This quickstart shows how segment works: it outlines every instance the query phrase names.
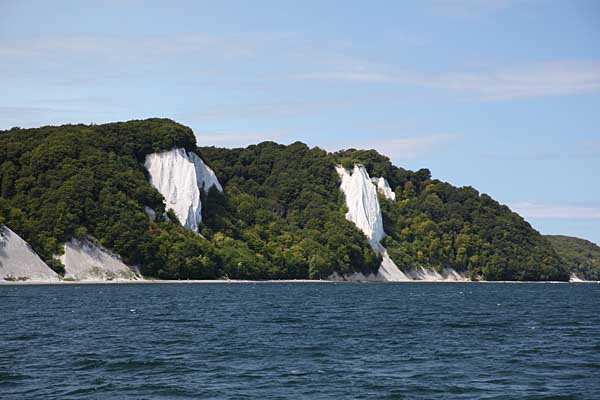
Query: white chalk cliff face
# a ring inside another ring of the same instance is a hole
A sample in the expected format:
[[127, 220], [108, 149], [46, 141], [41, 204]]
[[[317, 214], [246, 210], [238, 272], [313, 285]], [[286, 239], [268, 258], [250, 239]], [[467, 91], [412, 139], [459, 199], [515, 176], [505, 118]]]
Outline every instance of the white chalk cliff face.
[[[367, 237], [372, 248], [382, 256], [383, 260], [376, 276], [366, 277], [360, 273], [352, 276], [340, 277], [345, 280], [367, 280], [400, 281], [411, 280], [395, 264], [388, 254], [386, 249], [379, 243], [385, 236], [380, 205], [376, 188], [363, 165], [355, 165], [351, 172], [340, 166], [335, 168], [342, 181], [340, 188], [344, 193], [348, 210], [346, 218], [357, 226]], [[333, 275], [332, 279], [340, 279], [339, 275]]]
[[378, 192], [382, 194], [386, 199], [390, 200], [395, 201], [396, 197], [396, 195], [389, 185], [388, 180], [383, 177], [378, 177], [380, 178], [373, 177], [372, 181], [377, 187]]
[[201, 220], [201, 209], [200, 190], [207, 191], [214, 185], [220, 192], [222, 188], [214, 172], [194, 153], [181, 148], [147, 155], [145, 162], [145, 166], [149, 172], [151, 184], [164, 196], [167, 210], [172, 208], [182, 224], [193, 231], [197, 231]]
[[0, 225], [0, 280], [13, 279], [17, 279], [31, 281], [59, 281], [60, 277], [51, 269], [44, 262], [21, 237], [4, 225]]
[[345, 218], [354, 223], [367, 237], [372, 246], [378, 244], [385, 236], [380, 206], [377, 195], [376, 188], [372, 183], [366, 170], [363, 165], [355, 165], [352, 173], [340, 166], [335, 168], [342, 181], [340, 189], [344, 192], [348, 209]]
[[65, 265], [65, 273], [64, 278], [68, 280], [95, 281], [118, 280], [136, 280], [142, 278], [137, 268], [128, 266], [122, 262], [119, 256], [111, 253], [100, 245], [88, 240], [79, 240], [73, 239], [65, 244], [64, 249], [64, 254], [59, 257], [60, 261]]
[[201, 158], [193, 152], [189, 152], [188, 155], [189, 159], [194, 163], [195, 168], [198, 187], [208, 193], [209, 189], [214, 186], [221, 192], [223, 191], [222, 187], [217, 178], [213, 170], [207, 166]]

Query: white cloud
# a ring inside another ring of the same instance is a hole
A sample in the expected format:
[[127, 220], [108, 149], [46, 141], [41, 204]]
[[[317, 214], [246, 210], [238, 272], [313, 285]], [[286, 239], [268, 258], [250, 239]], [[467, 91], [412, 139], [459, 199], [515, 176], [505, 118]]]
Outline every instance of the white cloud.
[[555, 61], [551, 62], [523, 65], [523, 66], [481, 72], [449, 74], [433, 77], [427, 86], [461, 92], [473, 93], [484, 99], [504, 99], [577, 94], [591, 93], [600, 91], [600, 62]]
[[395, 77], [381, 72], [370, 71], [359, 69], [355, 70], [341, 71], [319, 72], [300, 74], [296, 76], [299, 79], [313, 80], [334, 81], [363, 82], [393, 82], [399, 80]]
[[516, 202], [516, 203], [507, 204], [511, 209], [526, 218], [568, 219], [600, 219], [600, 207], [590, 207], [566, 205], [551, 205], [532, 202]]
[[28, 38], [15, 40], [0, 40], [0, 56], [16, 58], [35, 56], [95, 55], [113, 58], [128, 59], [153, 58], [195, 53], [208, 54], [228, 59], [249, 56], [253, 55], [258, 42], [245, 37], [238, 37], [234, 36], [226, 37], [200, 33], [192, 33], [168, 36], [122, 36], [100, 35], [72, 35], [36, 36]]
[[[4, 74], [40, 70], [51, 77], [67, 65], [71, 68], [69, 79], [76, 79], [78, 70], [83, 81], [89, 80], [91, 66], [96, 67], [104, 75], [110, 72], [120, 79], [125, 71], [138, 74], [151, 70], [165, 72], [159, 65], [171, 64], [174, 57], [183, 57], [197, 65], [197, 78], [222, 77], [221, 83], [232, 80], [239, 83], [241, 77], [251, 77], [254, 82], [279, 81], [285, 77], [299, 80], [314, 81], [350, 82], [370, 84], [392, 84], [425, 88], [462, 94], [488, 100], [495, 100], [594, 93], [600, 93], [600, 61], [559, 60], [508, 66], [490, 66], [476, 69], [450, 70], [437, 73], [399, 68], [351, 56], [352, 48], [324, 43], [307, 49], [301, 38], [277, 34], [266, 35], [222, 36], [205, 33], [190, 33], [166, 36], [62, 35], [32, 37], [19, 39], [0, 38], [0, 57], [3, 61]], [[466, 1], [441, 2], [453, 6]], [[256, 65], [271, 66], [266, 69], [255, 70]], [[242, 73], [249, 65], [253, 73]], [[32, 62], [32, 59], [43, 59], [44, 63]], [[489, 7], [488, 2], [475, 2]]]
[[383, 68], [348, 65], [325, 71], [308, 73], [297, 75], [299, 79], [396, 84], [414, 86], [443, 90], [471, 95], [488, 100], [497, 100], [549, 96], [594, 93], [600, 92], [600, 62], [596, 61], [585, 62], [581, 61], [552, 61], [550, 62], [527, 64], [514, 67], [506, 67], [468, 72], [460, 72], [434, 73], [426, 74], [407, 71], [397, 72], [390, 72], [389, 68]]

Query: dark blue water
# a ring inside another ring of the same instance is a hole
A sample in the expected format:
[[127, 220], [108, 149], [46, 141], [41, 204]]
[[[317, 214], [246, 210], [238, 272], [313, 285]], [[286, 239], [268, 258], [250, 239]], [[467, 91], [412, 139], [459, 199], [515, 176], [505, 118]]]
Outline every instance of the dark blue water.
[[0, 399], [291, 399], [360, 399], [514, 399], [600, 399], [600, 284], [508, 284], [442, 283], [360, 284], [261, 283], [253, 284], [0, 286]]

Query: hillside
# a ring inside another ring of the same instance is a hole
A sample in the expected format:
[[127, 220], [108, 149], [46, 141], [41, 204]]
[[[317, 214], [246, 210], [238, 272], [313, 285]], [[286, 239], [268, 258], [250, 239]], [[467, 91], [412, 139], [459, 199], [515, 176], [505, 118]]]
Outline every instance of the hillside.
[[380, 197], [384, 225], [387, 236], [383, 242], [396, 264], [403, 270], [424, 267], [440, 272], [445, 268], [452, 268], [474, 278], [481, 277], [488, 280], [568, 280], [568, 274], [550, 244], [521, 217], [484, 194], [480, 194], [473, 188], [456, 188], [449, 184], [432, 179], [429, 170], [409, 171], [392, 165], [389, 159], [373, 150], [348, 150], [332, 154], [297, 143], [287, 146], [266, 142], [243, 149], [225, 149], [205, 147], [199, 149], [200, 155], [212, 165], [222, 183], [229, 200], [237, 206], [224, 210], [215, 210], [209, 213], [217, 218], [217, 222], [207, 215], [207, 228], [219, 230], [224, 228], [224, 217], [231, 225], [233, 220], [242, 230], [253, 232], [257, 225], [254, 215], [283, 219], [299, 226], [326, 204], [333, 204], [339, 192], [340, 181], [333, 168], [338, 163], [348, 168], [358, 163], [363, 164], [372, 177], [385, 177], [395, 194], [396, 202]]
[[352, 150], [337, 153], [338, 160], [343, 164], [363, 163], [372, 174], [386, 177], [395, 192], [397, 201], [382, 201], [384, 222], [388, 236], [384, 242], [391, 256], [402, 269], [417, 265], [424, 265], [436, 270], [451, 267], [459, 271], [466, 271], [473, 276], [482, 276], [487, 280], [567, 280], [567, 272], [548, 242], [520, 216], [485, 194], [481, 194], [472, 187], [457, 187], [431, 178], [430, 170], [424, 169], [414, 172], [392, 165], [389, 159], [372, 150]]
[[569, 270], [575, 274], [580, 279], [600, 281], [600, 246], [592, 242], [580, 238], [557, 235], [547, 235], [545, 237], [552, 245]]
[[[410, 171], [391, 165], [390, 160], [374, 151], [350, 150], [333, 154], [298, 142], [287, 146], [269, 142], [238, 149], [196, 147], [193, 131], [165, 118], [100, 125], [72, 125], [0, 131], [0, 222], [19, 234], [49, 266], [59, 273], [64, 273], [58, 257], [69, 240], [91, 238], [121, 257], [126, 264], [138, 267], [143, 276], [170, 279], [211, 279], [224, 277], [246, 279], [274, 279], [327, 278], [332, 274], [375, 274], [382, 261], [361, 230], [345, 217], [347, 210], [336, 166], [362, 164], [370, 176], [390, 183], [379, 199], [386, 238], [382, 241], [393, 261], [403, 270], [423, 268], [439, 271], [450, 268], [468, 276], [493, 280], [567, 280], [568, 275], [551, 245], [522, 218], [486, 195], [481, 195], [472, 188], [458, 188], [433, 179], [428, 170]], [[221, 185], [197, 192], [201, 198], [201, 221], [198, 233], [181, 225], [190, 221], [178, 221], [176, 212], [166, 210], [161, 193], [150, 182], [149, 171], [144, 167], [147, 156], [179, 147], [189, 159], [199, 156], [213, 169]]]
[[[334, 271], [342, 273], [377, 270], [379, 260], [359, 231], [339, 213], [341, 195], [335, 185], [333, 164], [324, 151], [313, 150], [303, 163], [300, 159], [291, 169], [303, 168], [305, 174], [301, 179], [306, 185], [316, 178], [315, 195], [310, 201], [316, 202], [292, 219], [281, 218], [280, 211], [265, 197], [223, 196], [217, 191], [210, 197], [203, 194], [212, 228], [203, 227], [204, 237], [180, 226], [174, 213], [164, 218], [163, 197], [149, 182], [144, 162], [147, 155], [172, 148], [195, 149], [195, 139], [191, 130], [170, 120], [151, 119], [101, 125], [70, 125], [32, 129], [14, 129], [0, 132], [0, 224], [4, 223], [26, 240], [48, 265], [61, 274], [65, 269], [54, 256], [64, 252], [63, 244], [74, 238], [94, 237], [102, 245], [121, 256], [125, 263], [137, 266], [145, 276], [173, 279], [211, 279], [223, 277], [247, 279], [326, 277]], [[147, 215], [145, 208], [152, 209], [158, 218], [153, 222]], [[286, 191], [287, 186], [275, 182], [276, 190]], [[249, 227], [244, 224], [250, 217], [254, 223]], [[234, 217], [244, 214], [244, 223]], [[309, 190], [302, 195], [309, 201], [307, 195], [313, 192]], [[297, 188], [310, 187], [301, 183]]]

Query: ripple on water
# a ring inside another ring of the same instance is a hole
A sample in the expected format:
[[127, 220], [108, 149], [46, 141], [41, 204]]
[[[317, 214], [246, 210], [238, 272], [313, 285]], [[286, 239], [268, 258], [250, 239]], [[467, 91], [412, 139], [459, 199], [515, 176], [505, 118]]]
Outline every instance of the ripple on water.
[[600, 391], [600, 317], [596, 306], [600, 303], [600, 285], [478, 284], [460, 283], [428, 285], [407, 283], [397, 284], [261, 284], [215, 285], [121, 285], [39, 286], [0, 286], [2, 325], [0, 329], [0, 399], [193, 399], [197, 398], [256, 399], [308, 398], [313, 399], [429, 399], [448, 398], [469, 399], [542, 398], [565, 399], [595, 399]]

